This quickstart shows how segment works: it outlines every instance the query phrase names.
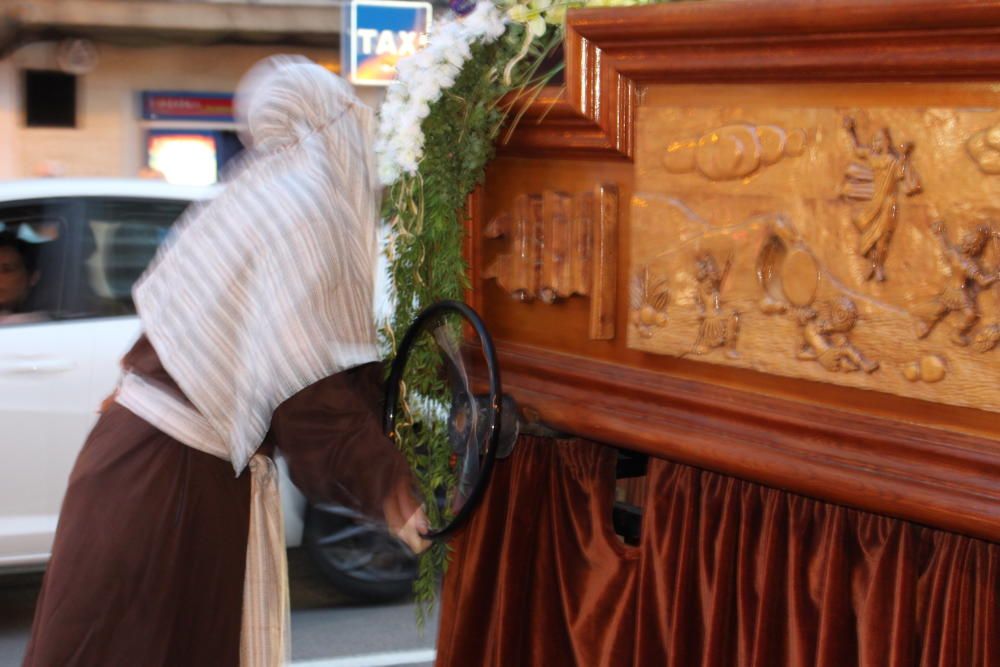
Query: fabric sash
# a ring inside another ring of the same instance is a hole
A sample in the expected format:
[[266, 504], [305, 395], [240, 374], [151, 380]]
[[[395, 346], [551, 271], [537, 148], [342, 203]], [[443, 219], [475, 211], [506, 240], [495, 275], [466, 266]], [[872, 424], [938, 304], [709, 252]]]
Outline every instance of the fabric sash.
[[[277, 468], [272, 458], [256, 453], [249, 461], [251, 477], [251, 505], [244, 587], [240, 655], [240, 667], [277, 667], [290, 663], [290, 607], [282, 509], [279, 494]], [[229, 462], [229, 451], [225, 443], [197, 411], [170, 391], [131, 372], [125, 373], [115, 401], [160, 431], [186, 445]]]

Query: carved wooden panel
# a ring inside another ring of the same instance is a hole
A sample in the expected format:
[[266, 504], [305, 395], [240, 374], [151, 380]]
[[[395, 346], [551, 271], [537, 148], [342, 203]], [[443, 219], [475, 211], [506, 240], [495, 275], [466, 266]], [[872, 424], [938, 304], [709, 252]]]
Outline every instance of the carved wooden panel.
[[1000, 207], [1000, 112], [991, 109], [905, 108], [779, 108], [757, 107], [677, 108], [643, 107], [638, 112], [634, 196], [631, 202], [628, 347], [641, 350], [1000, 412]]
[[[570, 10], [567, 22], [565, 86], [522, 97], [524, 117], [488, 171], [470, 228], [471, 298], [479, 305], [497, 342], [505, 387], [527, 412], [553, 428], [837, 503], [1000, 541], [1000, 435], [994, 397], [998, 348], [978, 353], [973, 346], [990, 317], [994, 287], [975, 288], [976, 323], [960, 345], [967, 280], [952, 300], [937, 270], [951, 277], [947, 247], [930, 222], [943, 220], [943, 238], [953, 247], [975, 226], [962, 214], [996, 200], [993, 108], [1000, 108], [1000, 0], [822, 0], [759, 0], [740, 2], [706, 0], [614, 9]], [[483, 226], [525, 192], [581, 190], [579, 183], [616, 182], [621, 194], [617, 332], [615, 340], [588, 339], [588, 298], [573, 297], [552, 305], [516, 302], [483, 274], [503, 245], [482, 239]], [[858, 142], [867, 147], [884, 126], [897, 153], [910, 141], [906, 159], [913, 173], [894, 181], [895, 229], [878, 250], [878, 220], [863, 254], [858, 226], [876, 195], [875, 166], [857, 155], [846, 117], [854, 117]], [[775, 218], [781, 213], [796, 235], [765, 234], [751, 224], [728, 235], [741, 248], [759, 239], [751, 252], [690, 252], [692, 235]], [[677, 156], [668, 171], [663, 152], [672, 144], [694, 148], [714, 130], [719, 145], [740, 139], [739, 151]], [[996, 259], [992, 239], [971, 258], [989, 273]], [[924, 299], [925, 338], [910, 295]], [[845, 303], [833, 279], [850, 289]]]
[[510, 209], [494, 217], [484, 228], [483, 235], [488, 242], [502, 244], [502, 249], [482, 272], [483, 279], [495, 279], [500, 287], [514, 298], [521, 301], [540, 301], [548, 305], [575, 296], [590, 297], [590, 339], [605, 340], [614, 338], [615, 294], [616, 290], [618, 193], [614, 185], [599, 185], [592, 191], [569, 194], [550, 190], [540, 194], [521, 194], [515, 198]]

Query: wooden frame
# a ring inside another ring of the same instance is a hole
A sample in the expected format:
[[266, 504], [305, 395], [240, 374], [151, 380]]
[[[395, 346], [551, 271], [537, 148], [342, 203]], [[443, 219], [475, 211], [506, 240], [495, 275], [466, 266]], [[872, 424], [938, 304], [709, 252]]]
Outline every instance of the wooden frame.
[[[613, 10], [576, 10], [569, 13], [565, 48], [567, 68], [565, 92], [551, 88], [532, 104], [516, 133], [505, 146], [508, 154], [575, 156], [628, 159], [632, 156], [638, 85], [644, 83], [846, 81], [960, 81], [996, 79], [1000, 71], [1000, 3], [990, 0], [886, 0], [830, 0], [812, 3], [794, 0], [720, 0], [705, 2], [686, 2]], [[730, 21], [734, 12], [739, 12], [740, 22]]]
[[[540, 345], [516, 326], [503, 325], [498, 345], [505, 390], [545, 422], [561, 430], [865, 510], [895, 516], [1000, 542], [1000, 427], [994, 415], [897, 398], [838, 400], [853, 390], [817, 389], [820, 400], [802, 401], [753, 387], [767, 378], [749, 371], [739, 371], [736, 384], [689, 371], [693, 362], [669, 363], [607, 348]], [[501, 149], [501, 158], [472, 202], [467, 247], [473, 289], [466, 295], [492, 326], [507, 310], [479, 277], [484, 255], [479, 239], [484, 217], [491, 215], [490, 193], [505, 176], [504, 160], [598, 160], [592, 171], [620, 168], [633, 157], [635, 116], [645, 84], [763, 82], [1000, 81], [1000, 1], [940, 0], [832, 0], [804, 3], [799, 0], [681, 2], [623, 10], [583, 10], [570, 12], [567, 36], [567, 86], [565, 91], [549, 90], [531, 105], [518, 129]], [[796, 380], [805, 393], [818, 384]]]

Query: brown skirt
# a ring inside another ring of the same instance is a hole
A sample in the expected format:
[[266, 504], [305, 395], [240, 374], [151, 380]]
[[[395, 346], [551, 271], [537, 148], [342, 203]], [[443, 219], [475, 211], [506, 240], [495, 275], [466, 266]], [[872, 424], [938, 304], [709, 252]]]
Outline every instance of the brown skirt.
[[39, 598], [24, 667], [238, 667], [243, 583], [250, 508], [249, 474], [235, 478], [231, 464], [186, 446], [159, 431], [116, 403], [99, 420], [76, 462], [62, 508], [51, 559]]

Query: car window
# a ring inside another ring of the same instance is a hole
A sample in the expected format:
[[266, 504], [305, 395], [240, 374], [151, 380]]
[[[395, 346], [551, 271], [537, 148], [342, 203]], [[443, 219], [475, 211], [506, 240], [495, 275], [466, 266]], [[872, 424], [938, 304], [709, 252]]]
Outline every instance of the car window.
[[31, 202], [33, 203], [0, 204], [0, 326], [20, 325], [57, 318], [63, 310], [64, 284], [69, 232], [70, 206], [59, 202]]
[[74, 276], [75, 287], [68, 298], [77, 317], [104, 317], [134, 314], [135, 310], [131, 295], [132, 287], [148, 266], [172, 225], [187, 206], [187, 202], [138, 200], [90, 199], [85, 201], [82, 224], [80, 229], [78, 275]]

